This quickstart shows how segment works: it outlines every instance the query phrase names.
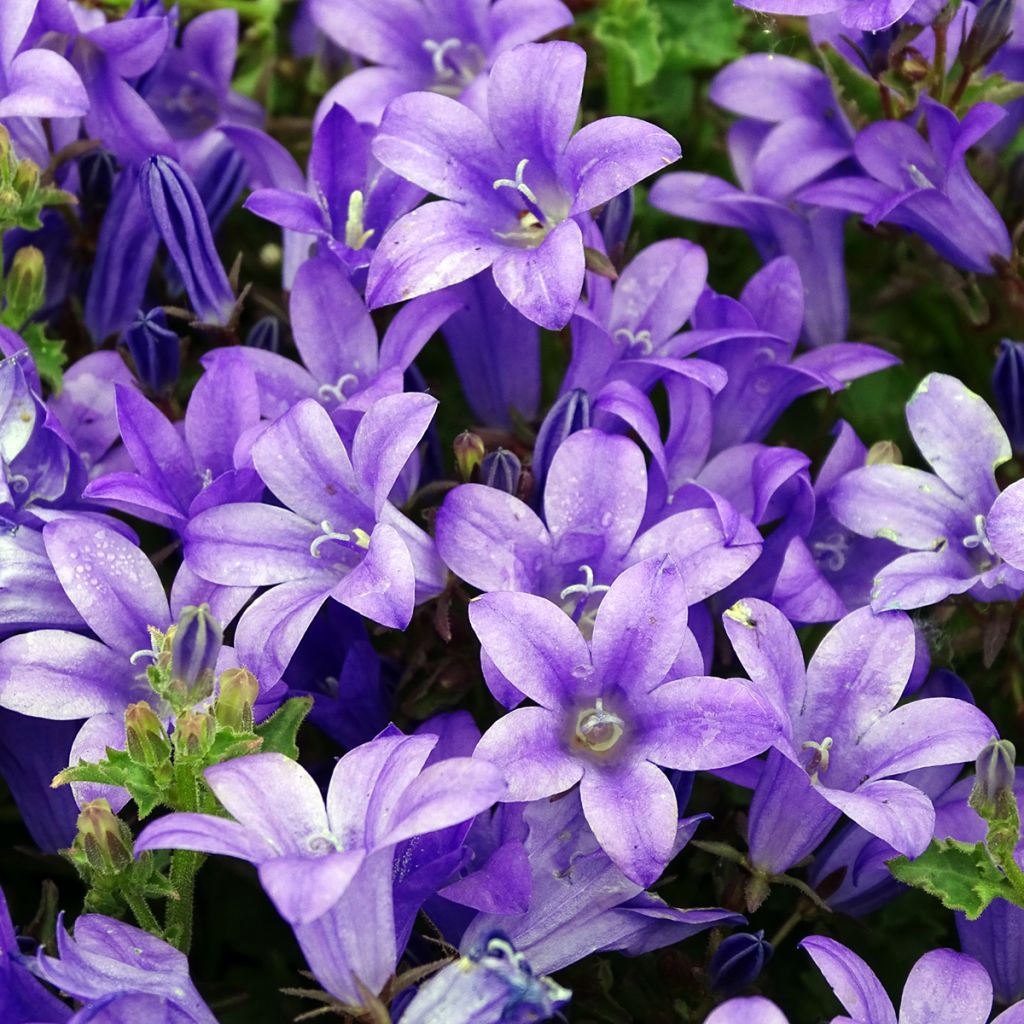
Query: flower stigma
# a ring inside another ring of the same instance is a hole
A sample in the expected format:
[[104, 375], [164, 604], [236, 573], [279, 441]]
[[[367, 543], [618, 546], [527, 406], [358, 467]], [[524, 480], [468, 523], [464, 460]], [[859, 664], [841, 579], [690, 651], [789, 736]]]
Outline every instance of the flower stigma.
[[575, 732], [576, 739], [590, 750], [597, 753], [604, 753], [610, 750], [617, 744], [623, 733], [624, 722], [620, 717], [604, 707], [602, 698], [597, 698], [593, 707], [582, 710], [578, 715]]

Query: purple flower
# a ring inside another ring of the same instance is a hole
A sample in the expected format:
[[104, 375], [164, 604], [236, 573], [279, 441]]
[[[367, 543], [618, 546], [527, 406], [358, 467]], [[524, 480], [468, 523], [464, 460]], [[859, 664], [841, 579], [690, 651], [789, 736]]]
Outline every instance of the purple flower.
[[352, 750], [336, 763], [325, 802], [313, 779], [302, 767], [279, 754], [255, 754], [206, 769], [206, 781], [234, 820], [202, 814], [174, 813], [151, 824], [141, 833], [134, 849], [189, 849], [236, 857], [258, 865], [261, 884], [294, 931], [313, 973], [329, 992], [351, 1005], [362, 1005], [359, 983], [377, 994], [395, 969], [401, 951], [396, 944], [392, 886], [392, 865], [396, 843], [465, 821], [503, 797], [505, 785], [496, 769], [478, 758], [452, 758], [423, 769], [437, 738], [428, 736], [406, 737], [395, 730]]
[[[539, 973], [555, 972], [594, 953], [620, 951], [632, 957], [679, 942], [712, 927], [727, 927], [743, 923], [742, 916], [717, 908], [683, 909], [672, 907], [623, 874], [600, 845], [585, 818], [579, 792], [571, 792], [553, 800], [539, 800], [527, 805], [522, 818], [529, 831], [525, 841], [529, 871], [529, 906], [524, 910], [513, 911], [508, 907], [487, 908], [474, 918], [460, 943], [463, 950], [471, 950], [499, 928]], [[672, 854], [678, 853], [692, 837], [703, 816], [675, 821]]]
[[389, 105], [372, 149], [382, 164], [443, 199], [418, 209], [400, 219], [380, 241], [369, 271], [367, 292], [372, 309], [458, 283], [491, 266], [498, 289], [524, 316], [552, 330], [566, 325], [579, 299], [584, 277], [584, 247], [580, 224], [589, 212], [680, 157], [679, 145], [665, 132], [636, 118], [614, 117], [592, 123], [573, 135], [581, 94], [586, 56], [576, 44], [556, 43], [519, 45], [498, 58], [488, 79], [487, 123], [467, 107], [445, 96], [423, 92], [403, 95]]
[[943, 105], [924, 98], [922, 105], [928, 132], [927, 140], [907, 122], [881, 121], [862, 130], [854, 144], [855, 153], [865, 175], [857, 177], [838, 177], [803, 188], [797, 195], [802, 202], [863, 214], [866, 224], [893, 223], [921, 235], [945, 260], [966, 270], [992, 274], [996, 265], [1012, 256], [1012, 243], [1002, 216], [971, 175], [966, 165], [966, 153], [1006, 116], [1004, 110], [992, 103], [976, 103], [961, 121]]
[[848, 303], [843, 263], [843, 214], [798, 202], [800, 190], [812, 182], [836, 173], [852, 154], [852, 133], [834, 98], [828, 76], [810, 64], [776, 54], [753, 54], [731, 64], [714, 78], [710, 96], [716, 103], [741, 116], [728, 135], [729, 154], [740, 189], [719, 178], [692, 172], [670, 173], [654, 184], [650, 196], [651, 205], [678, 216], [746, 230], [765, 261], [784, 254], [794, 259], [804, 282], [815, 281], [815, 288], [806, 288], [803, 331], [812, 346], [835, 342], [846, 336]]
[[731, 999], [716, 1008], [705, 1020], [704, 1024], [789, 1024], [788, 1019], [774, 1003], [763, 997], [756, 996]]
[[[168, 1024], [216, 1024], [216, 1020], [191, 982], [187, 958], [179, 951], [145, 931], [98, 914], [84, 914], [75, 921], [74, 938], [64, 929], [62, 913], [57, 930], [58, 957], [47, 956], [41, 949], [29, 966], [34, 973], [67, 994], [83, 1001], [99, 1000], [98, 1004], [73, 1018], [74, 1022], [91, 1021], [97, 1024], [118, 1024], [126, 1018], [112, 1014], [104, 1015], [94, 1011], [111, 1004], [106, 999], [129, 995], [150, 996], [137, 1005], [150, 1009], [166, 1007]], [[161, 1020], [147, 1015], [136, 1020]]]
[[263, 188], [255, 190], [245, 202], [246, 209], [286, 229], [318, 240], [341, 264], [350, 275], [367, 266], [383, 234], [397, 219], [417, 205], [424, 195], [422, 190], [379, 164], [371, 152], [372, 129], [360, 124], [343, 106], [332, 106], [315, 130], [309, 162], [307, 188], [302, 192], [281, 188]]
[[750, 807], [748, 841], [752, 863], [768, 874], [782, 872], [815, 850], [842, 814], [910, 858], [922, 852], [932, 838], [935, 813], [929, 797], [898, 777], [918, 768], [971, 761], [996, 731], [989, 719], [970, 703], [950, 698], [931, 698], [896, 707], [909, 679], [915, 658], [915, 632], [910, 618], [898, 611], [875, 615], [865, 607], [846, 616], [825, 636], [806, 668], [794, 629], [778, 610], [763, 601], [739, 601], [724, 617], [726, 631], [758, 694], [775, 710], [784, 732], [769, 754]]
[[[910, 971], [903, 990], [898, 1019], [892, 1003], [874, 972], [860, 957], [835, 940], [821, 936], [810, 936], [801, 942], [849, 1015], [832, 1017], [833, 1024], [853, 1019], [864, 1024], [986, 1024], [992, 1005], [992, 984], [984, 968], [972, 958], [948, 949], [936, 949], [923, 955]], [[1019, 1004], [998, 1016], [991, 1024], [1020, 1024], [1024, 1019], [1024, 1004]]]
[[361, 121], [377, 124], [389, 101], [407, 92], [426, 90], [459, 99], [473, 84], [472, 96], [478, 96], [488, 68], [501, 53], [518, 44], [530, 42], [572, 23], [572, 14], [560, 0], [474, 0], [469, 4], [456, 0], [312, 0], [311, 15], [318, 28], [343, 49], [379, 66], [359, 68], [327, 92], [319, 111], [329, 110], [332, 103], [344, 105]]
[[[835, 485], [828, 499], [833, 514], [840, 523], [861, 536], [883, 538], [911, 551], [895, 559], [878, 573], [871, 596], [874, 610], [909, 609], [933, 605], [951, 594], [969, 593], [982, 602], [1018, 597], [1024, 585], [1024, 574], [999, 558], [996, 545], [1002, 541], [1007, 509], [1014, 500], [1010, 495], [997, 509], [993, 506], [999, 492], [993, 471], [1012, 457], [1009, 441], [997, 417], [982, 399], [954, 377], [933, 373], [924, 379], [907, 405], [907, 419], [912, 437], [935, 473], [900, 465], [875, 465], [853, 470]], [[996, 513], [996, 542], [988, 534], [987, 518], [991, 510]]]
[[304, 399], [269, 426], [252, 447], [252, 459], [262, 480], [283, 506], [243, 502], [210, 507], [192, 519], [185, 531], [185, 560], [192, 571], [211, 582], [232, 587], [272, 587], [248, 608], [238, 624], [236, 639], [240, 659], [266, 683], [278, 680], [316, 612], [329, 596], [381, 624], [400, 629], [408, 625], [415, 604], [443, 590], [443, 571], [430, 538], [392, 506], [387, 498], [406, 463], [418, 445], [438, 403], [424, 394], [401, 394], [379, 399], [360, 420], [349, 455], [327, 411], [314, 400]]
[[551, 796], [579, 783], [584, 813], [602, 848], [627, 877], [644, 886], [655, 881], [671, 857], [679, 811], [671, 783], [658, 766], [690, 771], [733, 765], [767, 748], [779, 728], [757, 696], [742, 681], [704, 678], [687, 652], [674, 675], [686, 638], [687, 589], [678, 569], [668, 558], [650, 558], [624, 571], [605, 594], [594, 623], [592, 643], [586, 643], [573, 619], [541, 597], [517, 593], [488, 593], [470, 605], [470, 619], [486, 654], [503, 676], [540, 706], [520, 708], [505, 715], [483, 735], [476, 753], [501, 767], [509, 781], [509, 800], [534, 800]]
[[822, 14], [837, 11], [841, 12], [842, 25], [849, 29], [872, 32], [888, 28], [909, 12], [920, 0], [733, 0], [737, 5], [772, 14], [805, 16]]

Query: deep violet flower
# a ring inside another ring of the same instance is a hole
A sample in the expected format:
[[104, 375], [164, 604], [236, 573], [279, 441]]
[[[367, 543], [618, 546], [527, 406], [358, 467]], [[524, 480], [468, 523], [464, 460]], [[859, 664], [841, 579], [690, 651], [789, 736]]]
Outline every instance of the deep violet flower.
[[539, 704], [508, 713], [484, 734], [475, 753], [499, 765], [509, 781], [509, 800], [536, 800], [559, 793], [579, 783], [584, 812], [603, 849], [626, 876], [644, 886], [656, 880], [671, 857], [679, 811], [672, 785], [658, 765], [688, 771], [734, 765], [771, 745], [780, 726], [753, 690], [741, 681], [704, 678], [701, 664], [676, 665], [686, 636], [687, 590], [679, 571], [669, 558], [649, 558], [623, 572], [607, 591], [595, 618], [592, 643], [586, 642], [572, 618], [546, 600], [524, 593], [488, 593], [470, 605], [470, 620], [488, 657], [512, 684]]
[[490, 266], [499, 290], [525, 317], [554, 330], [567, 324], [581, 293], [585, 267], [584, 245], [579, 218], [680, 157], [679, 144], [666, 133], [647, 122], [625, 117], [604, 118], [573, 134], [581, 95], [586, 56], [576, 44], [557, 42], [519, 45], [498, 58], [488, 80], [486, 122], [467, 107], [447, 97], [422, 91], [401, 96], [389, 106], [373, 144], [374, 155], [386, 166], [441, 198], [402, 217], [381, 239], [370, 267], [366, 293], [372, 309], [463, 281]]

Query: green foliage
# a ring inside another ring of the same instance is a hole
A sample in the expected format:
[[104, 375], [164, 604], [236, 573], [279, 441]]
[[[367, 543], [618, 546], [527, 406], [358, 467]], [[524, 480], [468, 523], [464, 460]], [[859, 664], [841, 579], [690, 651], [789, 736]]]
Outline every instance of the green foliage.
[[311, 709], [313, 702], [313, 697], [296, 697], [287, 701], [271, 716], [255, 728], [255, 732], [261, 741], [260, 751], [281, 753], [293, 759], [298, 759], [297, 733], [303, 721]]

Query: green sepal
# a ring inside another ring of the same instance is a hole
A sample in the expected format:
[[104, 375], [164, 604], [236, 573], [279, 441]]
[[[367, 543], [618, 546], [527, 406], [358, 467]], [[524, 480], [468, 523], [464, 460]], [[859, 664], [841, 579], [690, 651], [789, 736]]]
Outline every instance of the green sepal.
[[933, 840], [928, 848], [914, 861], [902, 856], [888, 861], [888, 867], [895, 878], [903, 883], [922, 890], [939, 899], [947, 909], [964, 912], [968, 920], [975, 920], [996, 899], [1001, 898], [1015, 903], [1013, 887], [993, 862], [985, 844], [980, 842], [972, 844], [951, 839]]
[[296, 739], [300, 727], [312, 707], [313, 701], [312, 697], [296, 697], [288, 700], [272, 715], [255, 728], [256, 735], [262, 738], [261, 752], [275, 752], [280, 753], [294, 760], [298, 759], [299, 754]]
[[839, 51], [824, 41], [819, 47], [824, 69], [831, 82], [833, 90], [853, 122], [862, 126], [867, 123], [882, 120], [885, 116], [877, 84], [854, 68]]
[[56, 776], [51, 784], [55, 788], [71, 782], [90, 782], [117, 786], [127, 790], [137, 807], [139, 819], [146, 818], [159, 805], [166, 802], [171, 779], [171, 771], [169, 763], [164, 771], [162, 765], [155, 769], [136, 763], [127, 752], [107, 747], [104, 761], [95, 763], [83, 762], [65, 769]]
[[219, 726], [210, 750], [205, 754], [203, 760], [206, 766], [212, 765], [265, 750], [263, 738], [250, 732], [240, 732], [224, 726]]

